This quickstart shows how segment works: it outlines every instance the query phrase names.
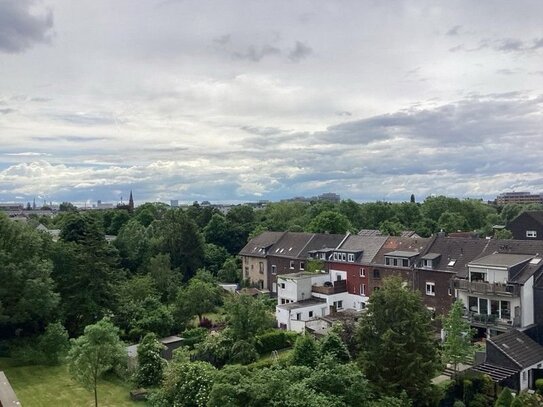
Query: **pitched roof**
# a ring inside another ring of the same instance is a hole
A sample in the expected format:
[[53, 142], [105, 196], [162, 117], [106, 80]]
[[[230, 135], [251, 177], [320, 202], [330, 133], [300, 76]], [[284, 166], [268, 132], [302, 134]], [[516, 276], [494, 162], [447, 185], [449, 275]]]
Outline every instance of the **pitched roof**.
[[305, 246], [298, 252], [297, 257], [302, 258], [308, 258], [308, 252], [315, 250], [334, 249], [345, 239], [346, 235], [344, 234], [328, 234], [314, 233], [311, 237]]
[[526, 216], [532, 218], [534, 222], [538, 223], [543, 226], [543, 211], [523, 211], [512, 220], [511, 219], [510, 223], [514, 223], [517, 218], [524, 217]]
[[260, 249], [268, 248], [274, 244], [282, 237], [285, 232], [276, 232], [266, 231], [251, 239], [239, 253], [241, 255], [260, 257], [265, 257], [265, 253], [261, 253]]
[[495, 345], [499, 350], [510, 358], [517, 365], [522, 368], [526, 368], [539, 363], [543, 361], [543, 347], [537, 343], [525, 334], [515, 329], [514, 329], [487, 340]]
[[385, 260], [384, 257], [390, 253], [395, 251], [408, 252], [412, 253], [417, 252], [416, 254], [422, 253], [427, 245], [430, 241], [430, 239], [424, 238], [409, 238], [393, 236], [389, 236], [378, 252], [371, 263], [381, 264], [385, 264]]
[[302, 251], [313, 237], [314, 234], [310, 233], [296, 232], [285, 232], [281, 237], [271, 248], [268, 253], [268, 255], [273, 256], [293, 258], [298, 258], [298, 254]]
[[[358, 233], [358, 235], [367, 237], [378, 236], [383, 236], [388, 237], [388, 235], [383, 235], [381, 231], [376, 229], [361, 229]], [[400, 235], [402, 237], [420, 237], [415, 231], [407, 230], [406, 231], [402, 231]]]
[[363, 263], [370, 263], [376, 255], [388, 238], [385, 236], [371, 236], [353, 235], [349, 235], [345, 240], [338, 248], [339, 250], [357, 252], [362, 251], [362, 257], [356, 261]]

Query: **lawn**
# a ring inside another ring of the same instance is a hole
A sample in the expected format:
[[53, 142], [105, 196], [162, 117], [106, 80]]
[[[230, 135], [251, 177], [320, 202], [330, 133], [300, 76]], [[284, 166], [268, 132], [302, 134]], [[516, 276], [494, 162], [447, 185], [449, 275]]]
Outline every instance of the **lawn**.
[[[0, 370], [4, 371], [16, 393], [23, 407], [45, 407], [56, 406], [63, 407], [94, 406], [94, 396], [92, 391], [87, 390], [72, 380], [65, 365], [59, 366], [18, 366], [12, 359], [0, 358]], [[119, 380], [100, 380], [98, 387], [98, 398], [99, 406], [132, 406], [144, 407], [146, 404], [142, 402], [134, 402], [130, 400], [129, 395], [130, 387]]]

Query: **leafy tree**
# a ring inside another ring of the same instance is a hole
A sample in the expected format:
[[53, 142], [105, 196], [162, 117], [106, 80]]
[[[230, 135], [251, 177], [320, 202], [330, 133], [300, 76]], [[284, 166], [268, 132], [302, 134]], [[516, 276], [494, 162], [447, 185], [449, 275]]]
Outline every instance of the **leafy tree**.
[[496, 407], [510, 407], [513, 401], [513, 396], [510, 389], [506, 387], [505, 387], [501, 392], [496, 401], [495, 406]]
[[177, 268], [187, 280], [193, 276], [197, 269], [202, 266], [204, 258], [204, 243], [201, 235], [195, 222], [191, 219], [180, 209], [166, 211], [163, 219], [157, 225], [155, 233], [158, 240], [158, 245], [161, 253], [169, 254], [173, 269]]
[[59, 302], [59, 296], [55, 291], [54, 282], [52, 278], [52, 264], [48, 258], [51, 250], [51, 240], [49, 236], [40, 233], [27, 225], [11, 221], [0, 212], [0, 337], [7, 338], [14, 336], [16, 332], [22, 336], [41, 332], [47, 323], [56, 319]]
[[348, 219], [343, 215], [337, 212], [331, 211], [323, 211], [312, 220], [307, 229], [311, 232], [320, 233], [341, 234], [345, 233], [351, 229], [352, 227]]
[[140, 224], [137, 220], [131, 220], [122, 227], [119, 231], [116, 239], [113, 244], [118, 248], [121, 259], [121, 265], [127, 268], [133, 272], [137, 271], [141, 267], [145, 265], [149, 260], [151, 247], [150, 246], [150, 242], [145, 227]]
[[328, 355], [334, 359], [340, 362], [345, 363], [350, 360], [350, 356], [346, 346], [338, 335], [333, 332], [329, 332], [325, 337], [321, 339], [319, 349], [322, 356]]
[[219, 281], [225, 283], [239, 283], [241, 279], [241, 266], [238, 259], [234, 257], [229, 257], [223, 264], [217, 275]]
[[77, 209], [72, 203], [68, 202], [62, 202], [59, 206], [59, 211], [62, 212], [77, 212]]
[[226, 247], [229, 245], [230, 233], [230, 229], [229, 224], [225, 216], [216, 212], [211, 218], [209, 222], [203, 230], [204, 235], [206, 242], [214, 244], [218, 246]]
[[199, 361], [190, 363], [176, 362], [170, 363], [166, 369], [162, 386], [160, 390], [150, 398], [150, 405], [154, 407], [168, 407], [173, 406], [196, 407], [205, 407], [207, 404], [216, 373], [216, 369], [208, 363]]
[[198, 316], [200, 323], [202, 320], [204, 313], [212, 312], [216, 307], [219, 301], [219, 297], [217, 288], [214, 284], [204, 281], [199, 278], [193, 278], [188, 283], [186, 287], [182, 288], [178, 291], [176, 302], [176, 314], [180, 316], [180, 320], [188, 320], [194, 316]]
[[126, 223], [130, 221], [131, 217], [128, 210], [121, 209], [117, 209], [113, 211], [113, 215], [109, 224], [108, 225], [104, 225], [106, 233], [110, 235], [117, 235], [119, 231]]
[[225, 307], [227, 323], [231, 331], [232, 338], [236, 341], [239, 340], [253, 340], [255, 335], [272, 327], [275, 323], [275, 319], [262, 299], [244, 295], [231, 296], [225, 303]]
[[66, 242], [82, 243], [92, 241], [97, 241], [104, 240], [104, 234], [101, 223], [96, 216], [74, 212], [67, 215], [63, 218], [60, 236], [61, 239]]
[[325, 263], [323, 260], [317, 259], [308, 259], [307, 262], [306, 267], [306, 271], [312, 273], [316, 273], [320, 272], [325, 269]]
[[147, 333], [138, 347], [138, 365], [136, 375], [136, 382], [139, 387], [151, 387], [158, 386], [162, 381], [164, 370], [166, 366], [166, 361], [161, 356], [161, 352], [165, 347], [158, 340], [155, 334], [151, 333]]
[[124, 346], [119, 338], [118, 330], [108, 319], [103, 319], [95, 324], [85, 327], [84, 335], [72, 341], [72, 348], [69, 354], [69, 369], [72, 376], [77, 382], [94, 391], [95, 406], [98, 407], [98, 379], [105, 373], [117, 367], [122, 366], [124, 360], [126, 356]]
[[300, 225], [303, 229], [307, 224], [307, 220], [305, 216], [306, 204], [299, 202], [281, 202], [277, 203], [268, 204], [262, 214], [260, 214], [262, 223], [268, 230], [275, 231], [284, 231], [289, 229], [293, 225]]
[[363, 215], [364, 222], [363, 227], [371, 229], [377, 229], [382, 222], [395, 216], [394, 206], [389, 203], [385, 202], [377, 202], [371, 203], [362, 204], [361, 207]]
[[[315, 367], [317, 363], [319, 355], [317, 345], [315, 341], [312, 336], [308, 335], [303, 335], [298, 337], [295, 343], [292, 354], [291, 359], [291, 364], [296, 366], [300, 366]], [[326, 347], [324, 351], [329, 351]]]
[[495, 237], [497, 239], [502, 239], [506, 240], [514, 238], [512, 232], [507, 229], [496, 230]]
[[396, 236], [400, 236], [401, 234], [404, 229], [403, 225], [397, 221], [388, 220], [384, 220], [379, 226], [379, 231], [384, 235]]
[[147, 271], [149, 275], [153, 280], [163, 302], [169, 302], [174, 299], [177, 291], [177, 288], [181, 283], [183, 277], [179, 270], [172, 270], [169, 254], [158, 254], [149, 260]]
[[38, 347], [44, 358], [45, 363], [51, 365], [55, 365], [60, 363], [66, 355], [70, 347], [68, 333], [61, 323], [56, 322], [48, 325], [44, 333], [40, 338]]
[[211, 243], [206, 243], [204, 247], [204, 267], [211, 272], [216, 275], [227, 259], [228, 259], [229, 255], [228, 251], [224, 247]]
[[443, 327], [445, 335], [445, 339], [443, 345], [443, 358], [446, 363], [451, 363], [455, 372], [459, 363], [465, 362], [469, 357], [473, 355], [473, 348], [471, 342], [473, 334], [469, 324], [463, 317], [463, 305], [462, 301], [458, 299], [453, 304], [448, 314], [443, 320]]
[[256, 361], [259, 356], [252, 342], [244, 340], [238, 340], [232, 347], [232, 352], [231, 361], [234, 363], [248, 364]]
[[352, 200], [344, 200], [340, 202], [338, 207], [338, 211], [347, 218], [353, 227], [357, 230], [361, 228], [364, 224], [363, 212], [360, 205]]
[[397, 278], [385, 279], [381, 289], [373, 293], [366, 313], [361, 318], [358, 332], [359, 352], [359, 362], [371, 383], [384, 395], [398, 395], [404, 389], [408, 396], [422, 406], [430, 398], [428, 394], [431, 387], [431, 381], [438, 365], [436, 346], [433, 340], [433, 331], [429, 312], [425, 308], [418, 293], [413, 292], [403, 287], [401, 279]]
[[506, 204], [502, 209], [500, 213], [501, 218], [502, 218], [506, 225], [508, 223], [519, 215], [523, 210], [524, 209], [522, 205], [514, 204]]
[[446, 211], [440, 216], [437, 222], [439, 228], [448, 233], [453, 232], [462, 231], [466, 229], [467, 222], [464, 216], [459, 213]]

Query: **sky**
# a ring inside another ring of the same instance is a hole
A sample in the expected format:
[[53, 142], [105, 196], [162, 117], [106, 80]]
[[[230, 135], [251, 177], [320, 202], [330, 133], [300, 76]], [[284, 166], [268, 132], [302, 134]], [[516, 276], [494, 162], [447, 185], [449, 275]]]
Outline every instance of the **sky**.
[[135, 201], [191, 201], [241, 202], [334, 192], [357, 201], [404, 201], [413, 193], [419, 201], [432, 194], [489, 199], [506, 190], [543, 192], [543, 23], [543, 2], [536, 0], [425, 1], [337, 0], [245, 0], [0, 0], [0, 202], [30, 201], [34, 198], [57, 202], [116, 202], [133, 190]]

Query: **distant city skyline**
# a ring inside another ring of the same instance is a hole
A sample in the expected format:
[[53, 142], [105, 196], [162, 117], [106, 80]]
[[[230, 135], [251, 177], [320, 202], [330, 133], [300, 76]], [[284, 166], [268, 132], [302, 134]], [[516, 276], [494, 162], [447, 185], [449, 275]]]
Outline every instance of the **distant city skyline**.
[[406, 201], [413, 192], [419, 201], [430, 194], [491, 199], [506, 191], [543, 191], [543, 170], [539, 162], [543, 145], [543, 2], [534, 0], [506, 1], [357, 1], [317, 2], [312, 1], [184, 0], [113, 1], [16, 0], [0, 2], [0, 57], [3, 65], [0, 80], [0, 202], [31, 201], [34, 197], [59, 202], [115, 201], [132, 189], [137, 193], [136, 201], [181, 201], [242, 202], [266, 199], [274, 201], [298, 195], [311, 196], [331, 191], [357, 201]]

